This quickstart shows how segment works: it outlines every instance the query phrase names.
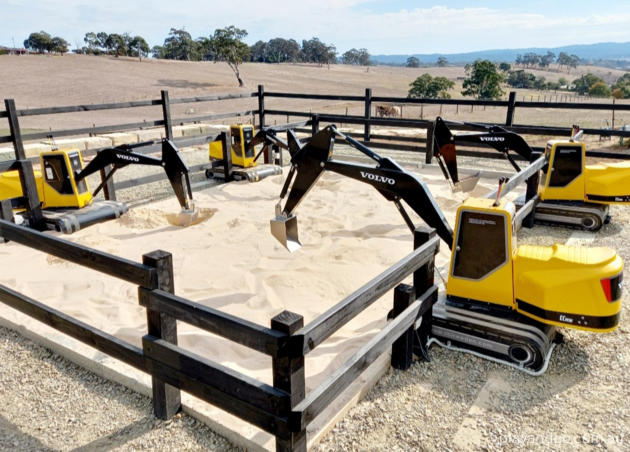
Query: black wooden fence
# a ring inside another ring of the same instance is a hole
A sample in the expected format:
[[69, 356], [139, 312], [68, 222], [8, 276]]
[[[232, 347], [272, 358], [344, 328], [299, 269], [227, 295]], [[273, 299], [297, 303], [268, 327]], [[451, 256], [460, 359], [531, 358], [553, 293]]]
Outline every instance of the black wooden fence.
[[[180, 389], [188, 392], [276, 436], [276, 450], [306, 450], [306, 428], [357, 376], [388, 348], [392, 346], [392, 366], [406, 370], [411, 364], [416, 321], [426, 313], [418, 333], [425, 336], [429, 330], [432, 307], [437, 298], [437, 288], [433, 280], [434, 257], [438, 250], [439, 240], [434, 231], [417, 230], [413, 252], [305, 326], [301, 315], [286, 310], [271, 319], [269, 328], [174, 295], [174, 279], [171, 253], [159, 250], [143, 255], [142, 264], [16, 225], [0, 218], [0, 237], [129, 282], [138, 285], [139, 303], [147, 309], [147, 334], [142, 339], [141, 349], [0, 284], [0, 301], [7, 305], [152, 376], [154, 414], [159, 418], [168, 419], [181, 408]], [[394, 313], [396, 317], [316, 389], [306, 395], [304, 367], [305, 356], [393, 287], [394, 289]], [[273, 386], [264, 383], [183, 349], [177, 345], [177, 320], [185, 322], [270, 356], [273, 375]], [[414, 278], [411, 286], [399, 283], [412, 273]], [[10, 206], [4, 200], [2, 211], [10, 216]]]
[[[362, 139], [363, 143], [375, 148], [392, 149], [404, 151], [427, 152], [427, 140], [431, 140], [433, 120], [402, 118], [381, 118], [372, 116], [373, 105], [377, 103], [390, 103], [398, 105], [427, 105], [431, 104], [465, 106], [480, 106], [505, 107], [506, 117], [503, 127], [519, 134], [568, 137], [571, 131], [570, 127], [523, 125], [513, 124], [516, 108], [569, 109], [577, 109], [615, 111], [630, 111], [630, 104], [601, 103], [551, 102], [517, 101], [515, 92], [510, 92], [508, 100], [438, 99], [373, 96], [370, 88], [366, 88], [364, 96], [270, 92], [265, 92], [263, 87], [259, 85], [259, 126], [264, 128], [266, 116], [295, 117], [307, 118], [311, 129], [300, 131], [312, 133], [318, 131], [321, 123], [363, 124], [363, 134], [353, 133], [348, 135]], [[333, 100], [359, 103], [364, 105], [364, 116], [346, 115], [307, 111], [264, 109], [264, 97], [290, 99], [321, 100]], [[380, 134], [372, 134], [371, 126], [378, 126], [427, 129], [427, 137], [403, 137]], [[630, 130], [584, 128], [584, 134], [608, 137], [630, 137]], [[586, 153], [589, 157], [629, 159], [630, 154], [626, 152], [593, 150]], [[475, 150], [458, 150], [458, 155], [497, 159], [503, 158], [500, 153]], [[451, 123], [459, 130], [479, 130], [479, 128], [468, 124]], [[460, 143], [465, 146], [485, 148], [483, 145], [472, 145], [468, 143]], [[430, 163], [429, 154], [425, 160]]]

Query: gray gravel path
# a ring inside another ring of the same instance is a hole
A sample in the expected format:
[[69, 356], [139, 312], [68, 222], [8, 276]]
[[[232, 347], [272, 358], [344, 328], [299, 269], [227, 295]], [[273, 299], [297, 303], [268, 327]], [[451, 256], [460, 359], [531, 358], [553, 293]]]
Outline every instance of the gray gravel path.
[[0, 376], [0, 449], [5, 450], [189, 450], [210, 450], [219, 451], [236, 450], [229, 442], [192, 417], [181, 413], [168, 421], [160, 421], [153, 416], [151, 400], [120, 385], [104, 379], [76, 365], [10, 330], [0, 327], [0, 358], [2, 362]]

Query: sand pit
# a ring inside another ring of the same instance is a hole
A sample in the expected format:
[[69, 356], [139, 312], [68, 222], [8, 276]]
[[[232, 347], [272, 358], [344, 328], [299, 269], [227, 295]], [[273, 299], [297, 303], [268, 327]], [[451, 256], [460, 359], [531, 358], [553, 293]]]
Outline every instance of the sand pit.
[[[174, 198], [135, 208], [118, 220], [93, 226], [65, 238], [113, 254], [140, 262], [143, 254], [160, 248], [173, 254], [176, 294], [262, 325], [269, 325], [271, 317], [286, 309], [301, 314], [307, 323], [412, 251], [412, 236], [393, 204], [385, 200], [372, 187], [327, 172], [297, 209], [302, 248], [291, 255], [271, 237], [269, 226], [283, 181], [283, 176], [270, 177], [259, 183], [233, 182], [195, 193], [195, 204], [199, 212], [198, 222], [185, 228], [174, 226], [171, 219], [180, 210]], [[1, 283], [138, 346], [146, 330], [146, 310], [139, 305], [135, 286], [10, 242], [0, 248], [4, 264]], [[385, 325], [386, 314], [393, 304], [390, 292], [310, 354], [306, 361], [306, 387], [309, 392]], [[179, 322], [179, 345], [271, 385], [271, 358]], [[455, 209], [466, 195], [452, 193], [439, 172], [428, 172], [424, 178], [452, 225]], [[245, 428], [243, 435], [262, 443], [273, 444], [268, 434], [252, 433], [255, 428], [234, 425], [234, 429]], [[0, 318], [15, 319], [18, 313], [0, 304]], [[439, 269], [448, 262], [448, 247], [442, 246], [437, 262]], [[42, 326], [30, 319], [20, 318], [19, 323], [44, 331]], [[481, 181], [478, 190], [487, 191], [491, 184]]]

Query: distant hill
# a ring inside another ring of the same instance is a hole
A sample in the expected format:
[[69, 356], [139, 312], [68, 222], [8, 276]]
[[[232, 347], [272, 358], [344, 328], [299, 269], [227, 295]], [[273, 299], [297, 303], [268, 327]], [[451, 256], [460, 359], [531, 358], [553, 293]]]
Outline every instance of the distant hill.
[[544, 54], [548, 51], [554, 52], [557, 56], [561, 51], [570, 55], [575, 54], [583, 60], [592, 62], [601, 61], [621, 60], [630, 61], [630, 42], [620, 43], [609, 42], [603, 43], [580, 45], [573, 45], [551, 48], [496, 49], [462, 53], [446, 54], [442, 53], [404, 55], [373, 55], [371, 59], [380, 64], [399, 65], [404, 65], [410, 56], [416, 56], [422, 64], [434, 64], [440, 56], [446, 57], [450, 64], [463, 64], [473, 62], [478, 59], [487, 59], [498, 62], [513, 62], [518, 54], [533, 52], [539, 54]]

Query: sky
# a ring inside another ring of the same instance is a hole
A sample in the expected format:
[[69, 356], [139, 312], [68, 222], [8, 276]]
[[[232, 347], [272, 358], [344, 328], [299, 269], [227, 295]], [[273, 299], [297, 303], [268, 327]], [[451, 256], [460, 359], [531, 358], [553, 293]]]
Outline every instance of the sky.
[[541, 47], [555, 47], [572, 44], [587, 44], [599, 42], [630, 42], [630, 11], [628, 0], [608, 0], [604, 3], [584, 0], [562, 1], [470, 1], [346, 0], [305, 0], [283, 1], [243, 0], [204, 1], [182, 0], [41, 0], [3, 0], [0, 4], [0, 45], [20, 47], [31, 32], [42, 30], [67, 40], [72, 48], [83, 45], [83, 37], [88, 31], [140, 35], [151, 45], [161, 45], [171, 28], [183, 28], [195, 38], [211, 35], [215, 29], [233, 25], [248, 31], [245, 41], [249, 44], [278, 37], [300, 41], [316, 37], [328, 44], [333, 44], [341, 54], [351, 48], [367, 48], [370, 54], [456, 53], [491, 49]]

